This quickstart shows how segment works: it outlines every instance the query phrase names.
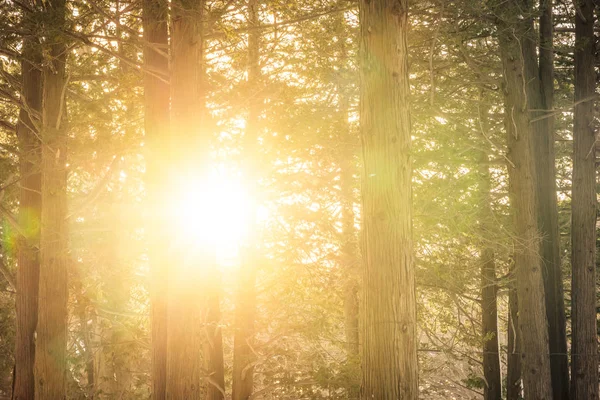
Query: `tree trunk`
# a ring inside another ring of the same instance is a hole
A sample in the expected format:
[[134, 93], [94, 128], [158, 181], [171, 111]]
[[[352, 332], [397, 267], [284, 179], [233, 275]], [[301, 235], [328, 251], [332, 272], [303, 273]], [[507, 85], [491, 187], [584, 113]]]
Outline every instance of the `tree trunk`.
[[236, 305], [234, 343], [234, 355], [233, 372], [232, 395], [232, 400], [245, 400], [249, 399], [253, 391], [253, 363], [255, 360], [254, 349], [254, 325], [256, 309], [256, 295], [255, 291], [256, 277], [256, 270], [258, 262], [256, 255], [256, 248], [250, 247], [242, 253], [242, 263], [238, 283]]
[[539, 121], [540, 127], [538, 134], [534, 135], [535, 140], [536, 180], [536, 189], [538, 196], [538, 228], [542, 238], [541, 251], [548, 323], [552, 386], [554, 400], [569, 400], [569, 378], [566, 333], [566, 323], [560, 253], [560, 247], [556, 190], [556, 183], [554, 137], [554, 119], [552, 115], [554, 91], [554, 68], [552, 0], [541, 0], [539, 63], [539, 71], [542, 105], [538, 108], [547, 110], [548, 114], [543, 120]]
[[364, 260], [362, 342], [362, 399], [412, 400], [418, 398], [418, 380], [415, 284], [411, 220], [411, 180], [412, 170], [410, 154], [411, 138], [407, 36], [408, 26], [408, 1], [386, 0], [374, 1], [360, 0], [361, 40], [361, 93], [360, 104], [364, 170], [363, 179], [362, 207], [364, 244], [363, 255]]
[[[498, 339], [497, 296], [497, 285], [496, 268], [493, 249], [490, 244], [493, 233], [491, 227], [493, 220], [493, 212], [491, 204], [491, 185], [489, 167], [489, 156], [482, 151], [480, 157], [480, 185], [479, 190], [480, 202], [481, 224], [482, 247], [480, 259], [481, 267], [481, 293], [483, 353], [483, 368], [485, 381], [484, 394], [484, 400], [501, 400], [502, 393], [500, 361]], [[480, 117], [483, 132], [489, 132], [489, 107], [482, 106]]]
[[538, 219], [535, 179], [534, 144], [535, 125], [531, 124], [530, 108], [539, 108], [540, 100], [539, 76], [537, 69], [535, 46], [527, 36], [532, 29], [531, 10], [524, 0], [512, 0], [497, 7], [499, 40], [504, 72], [505, 93], [505, 105], [508, 139], [509, 174], [511, 195], [511, 205], [514, 209], [516, 237], [515, 257], [516, 281], [518, 298], [519, 326], [522, 342], [522, 369], [525, 398], [533, 400], [552, 400], [552, 390], [549, 349], [548, 331], [541, 260], [539, 256], [540, 239], [537, 227]]
[[513, 261], [511, 267], [509, 287], [509, 306], [508, 325], [507, 373], [507, 400], [521, 400], [521, 373], [522, 369], [521, 362], [521, 345], [518, 316], [518, 301], [515, 278], [515, 267]]
[[[191, 250], [188, 244], [181, 245], [175, 241], [171, 241], [174, 251], [169, 254], [170, 259], [168, 283], [167, 385], [166, 389], [167, 399], [177, 400], [181, 399], [200, 400], [205, 394], [202, 352], [206, 340], [205, 319], [206, 303], [202, 305], [202, 299], [208, 297], [200, 295], [205, 287], [205, 271], [212, 269], [212, 258], [207, 256], [212, 251], [201, 244], [191, 244], [200, 248]], [[200, 132], [199, 56], [201, 52], [202, 32], [199, 32], [204, 9], [203, 5], [187, 0], [176, 0], [171, 2], [172, 17], [171, 38], [171, 105], [170, 180], [174, 183], [188, 176], [195, 176], [198, 172], [197, 164], [205, 162], [208, 152], [208, 145], [198, 146], [198, 141], [204, 139]]]
[[143, 7], [144, 45], [144, 62], [146, 69], [144, 76], [145, 134], [147, 154], [147, 179], [150, 211], [147, 220], [153, 222], [149, 228], [150, 236], [150, 244], [151, 281], [150, 285], [152, 330], [151, 335], [151, 383], [153, 400], [166, 400], [167, 340], [167, 279], [168, 263], [161, 245], [167, 242], [167, 231], [168, 221], [163, 211], [166, 203], [164, 190], [167, 186], [167, 164], [164, 152], [168, 145], [170, 90], [168, 81], [168, 4], [167, 0], [144, 0]]
[[208, 309], [206, 322], [205, 322], [207, 337], [205, 344], [205, 355], [207, 362], [208, 377], [207, 379], [208, 383], [207, 387], [206, 400], [221, 400], [225, 398], [224, 361], [221, 325], [220, 300], [219, 291], [221, 287], [221, 282], [216, 264], [209, 278], [213, 284], [209, 285], [208, 294], [208, 301], [207, 305]]
[[573, 144], [572, 233], [572, 340], [571, 393], [574, 400], [584, 399], [589, 400], [598, 399], [598, 353], [597, 330], [596, 297], [596, 194], [595, 148], [594, 101], [590, 98], [595, 95], [595, 67], [594, 6], [593, 0], [579, 0], [576, 17], [575, 74], [575, 98]]
[[50, 58], [43, 69], [44, 85], [43, 91], [42, 170], [42, 194], [41, 231], [40, 239], [41, 257], [39, 280], [39, 303], [37, 329], [35, 363], [35, 400], [53, 400], [66, 398], [66, 368], [67, 324], [68, 312], [67, 308], [68, 292], [67, 272], [68, 260], [67, 209], [66, 186], [67, 182], [66, 157], [67, 150], [66, 111], [65, 97], [67, 81], [65, 69], [67, 47], [62, 31], [65, 23], [66, 11], [65, 0], [46, 0], [43, 15], [45, 26], [47, 53]]
[[[21, 101], [25, 106], [21, 108], [17, 128], [20, 150], [19, 170], [20, 174], [19, 222], [26, 236], [19, 236], [17, 241], [18, 255], [16, 306], [15, 362], [13, 400], [34, 399], [34, 375], [35, 343], [34, 336], [37, 322], [38, 304], [39, 260], [41, 200], [41, 144], [38, 138], [41, 121], [42, 93], [42, 75], [38, 67], [42, 61], [41, 50], [30, 35], [23, 40], [23, 59], [21, 63], [22, 79]], [[35, 29], [32, 14], [27, 12], [24, 16], [24, 27], [29, 30]]]
[[502, 398], [501, 383], [501, 375], [499, 355], [497, 318], [497, 288], [494, 255], [494, 251], [490, 248], [485, 248], [481, 255], [481, 260], [482, 310], [483, 360], [484, 377], [485, 377], [484, 400], [499, 400]]
[[[255, 360], [254, 347], [256, 304], [256, 276], [259, 262], [258, 251], [258, 242], [255, 231], [258, 227], [252, 224], [250, 231], [253, 236], [242, 251], [242, 259], [240, 269], [236, 299], [234, 345], [234, 353], [232, 395], [232, 400], [248, 400], [252, 394], [254, 383], [254, 368], [253, 364]], [[248, 36], [248, 116], [243, 149], [244, 169], [247, 173], [253, 196], [257, 198], [259, 173], [257, 162], [259, 158], [258, 149], [258, 138], [259, 132], [258, 119], [262, 110], [262, 98], [259, 93], [261, 76], [260, 57], [260, 43], [261, 33], [258, 28], [260, 23], [258, 5], [258, 0], [248, 0], [248, 25], [250, 29]], [[251, 218], [256, 210], [251, 208]]]

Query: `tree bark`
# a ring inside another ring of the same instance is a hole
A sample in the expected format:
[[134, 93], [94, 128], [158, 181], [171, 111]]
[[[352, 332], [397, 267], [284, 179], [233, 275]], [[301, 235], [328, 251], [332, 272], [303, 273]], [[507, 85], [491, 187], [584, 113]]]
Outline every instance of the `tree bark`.
[[[254, 364], [255, 358], [254, 349], [256, 302], [256, 275], [259, 261], [258, 254], [258, 242], [253, 235], [243, 250], [236, 299], [234, 345], [234, 357], [232, 383], [232, 400], [246, 400], [250, 398], [254, 389]], [[248, 26], [250, 30], [248, 36], [248, 111], [247, 128], [244, 139], [244, 168], [249, 174], [248, 179], [252, 188], [252, 195], [257, 196], [259, 172], [257, 167], [258, 151], [258, 120], [262, 107], [259, 94], [261, 77], [260, 56], [260, 44], [261, 32], [257, 29], [260, 23], [258, 10], [259, 4], [258, 0], [248, 0]], [[251, 233], [255, 235], [256, 226], [252, 225]], [[257, 210], [251, 209], [252, 214]]]
[[522, 369], [521, 362], [521, 344], [519, 327], [518, 306], [518, 299], [515, 279], [515, 268], [513, 261], [511, 265], [509, 288], [509, 306], [508, 325], [507, 373], [507, 400], [521, 400], [521, 373]]
[[360, 113], [361, 137], [363, 149], [363, 181], [362, 206], [364, 245], [363, 253], [364, 263], [362, 317], [362, 399], [409, 400], [418, 398], [418, 381], [415, 280], [411, 220], [411, 129], [409, 105], [409, 83], [407, 37], [408, 27], [408, 1], [386, 0], [375, 1], [361, 0], [359, 4], [361, 53], [360, 76], [361, 80]]
[[573, 400], [586, 399], [598, 399], [598, 353], [597, 330], [596, 297], [596, 194], [595, 148], [594, 100], [581, 101], [595, 95], [595, 40], [593, 28], [594, 24], [594, 2], [590, 0], [578, 0], [576, 18], [575, 71], [575, 98], [573, 142], [572, 232], [572, 341], [571, 392]]
[[170, 88], [167, 82], [169, 70], [168, 61], [168, 0], [144, 0], [143, 6], [144, 48], [144, 62], [146, 69], [144, 76], [145, 126], [145, 135], [147, 154], [147, 178], [150, 213], [147, 220], [153, 222], [149, 229], [150, 234], [151, 292], [151, 362], [152, 400], [166, 400], [167, 342], [167, 298], [168, 288], [167, 279], [168, 263], [161, 246], [168, 242], [166, 235], [168, 223], [165, 213], [166, 201], [164, 190], [167, 186], [168, 178], [166, 173], [168, 164], [164, 153], [168, 146], [170, 95]]
[[46, 37], [47, 54], [50, 59], [45, 61], [46, 65], [43, 69], [44, 86], [43, 90], [42, 169], [42, 201], [40, 242], [41, 258], [39, 281], [39, 303], [37, 329], [35, 363], [35, 400], [53, 400], [66, 398], [66, 369], [68, 284], [67, 280], [68, 252], [66, 187], [67, 183], [66, 157], [67, 151], [66, 108], [65, 98], [67, 79], [65, 67], [67, 47], [62, 31], [64, 27], [66, 15], [65, 0], [46, 0], [44, 4], [43, 18]]
[[562, 274], [561, 270], [560, 245], [556, 191], [555, 153], [554, 146], [554, 119], [552, 115], [554, 92], [554, 66], [552, 0], [542, 0], [540, 6], [541, 13], [540, 20], [539, 71], [542, 104], [539, 109], [547, 110], [547, 114], [544, 119], [538, 122], [540, 130], [534, 137], [534, 143], [536, 166], [536, 189], [538, 196], [538, 228], [542, 237], [541, 248], [541, 255], [543, 263], [543, 273], [546, 301], [546, 311], [548, 322], [552, 385], [554, 400], [569, 400], [569, 377], [566, 332], [566, 323]]
[[[171, 241], [176, 251], [171, 252], [168, 281], [167, 385], [166, 389], [167, 399], [178, 399], [201, 400], [206, 394], [203, 351], [206, 340], [206, 313], [208, 296], [199, 294], [205, 292], [207, 271], [212, 271], [213, 261], [209, 254], [213, 251], [202, 243], [195, 243], [190, 246], [198, 248], [191, 249], [189, 244], [181, 245], [182, 237]], [[200, 85], [199, 80], [202, 49], [202, 19], [204, 15], [204, 2], [185, 0], [176, 0], [171, 2], [171, 115], [170, 164], [170, 182], [177, 182], [189, 176], [196, 176], [199, 171], [198, 164], [204, 166], [208, 155], [208, 143], [199, 143], [206, 139], [200, 132], [201, 118]]]
[[537, 227], [538, 217], [535, 180], [534, 145], [535, 124], [531, 125], [531, 109], [539, 108], [540, 100], [540, 92], [535, 49], [535, 44], [527, 37], [532, 28], [531, 9], [527, 2], [519, 0], [511, 0], [496, 7], [499, 41], [504, 73], [505, 110], [506, 114], [508, 141], [509, 174], [511, 195], [511, 205], [514, 209], [516, 237], [515, 257], [516, 281], [518, 298], [519, 326], [522, 342], [522, 372], [525, 398], [533, 400], [552, 400], [552, 391], [548, 331], [541, 260], [539, 256], [540, 239]]
[[219, 291], [221, 287], [221, 282], [216, 264], [210, 278], [212, 283], [208, 292], [208, 306], [207, 319], [205, 323], [207, 335], [207, 339], [205, 343], [205, 355], [207, 362], [208, 377], [207, 379], [208, 383], [207, 387], [206, 400], [221, 400], [225, 398], [224, 361], [221, 325], [220, 300]]
[[[20, 110], [17, 131], [20, 148], [19, 171], [20, 175], [19, 224], [27, 236], [19, 236], [17, 243], [17, 261], [18, 265], [17, 276], [16, 311], [15, 362], [13, 400], [26, 400], [34, 398], [34, 375], [35, 343], [34, 336], [37, 324], [38, 302], [40, 227], [41, 205], [41, 144], [38, 138], [41, 124], [42, 90], [42, 74], [39, 68], [42, 59], [40, 47], [30, 35], [23, 40], [23, 59], [21, 63], [22, 83], [21, 101], [24, 105]], [[35, 24], [32, 13], [25, 12], [24, 17], [24, 27], [33, 32]]]
[[[481, 270], [481, 293], [483, 353], [483, 368], [485, 381], [484, 400], [501, 400], [502, 394], [500, 359], [498, 340], [497, 295], [497, 281], [494, 249], [491, 245], [493, 213], [491, 202], [491, 186], [488, 155], [482, 151], [480, 155], [480, 176], [479, 187], [481, 222], [481, 232], [482, 240], [480, 260]], [[479, 116], [484, 133], [489, 131], [489, 107], [481, 106]]]

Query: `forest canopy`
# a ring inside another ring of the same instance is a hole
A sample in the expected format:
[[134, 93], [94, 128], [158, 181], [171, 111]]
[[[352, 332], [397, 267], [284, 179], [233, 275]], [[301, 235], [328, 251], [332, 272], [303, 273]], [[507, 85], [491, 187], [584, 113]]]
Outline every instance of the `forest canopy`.
[[376, 399], [598, 400], [597, 162], [598, 3], [589, 0], [0, 0], [0, 400], [125, 399], [179, 400]]

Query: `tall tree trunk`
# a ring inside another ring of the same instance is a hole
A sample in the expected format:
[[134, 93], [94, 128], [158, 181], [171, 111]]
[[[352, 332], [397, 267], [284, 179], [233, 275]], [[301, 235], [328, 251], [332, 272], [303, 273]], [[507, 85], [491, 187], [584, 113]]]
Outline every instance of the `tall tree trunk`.
[[513, 261], [511, 265], [509, 288], [509, 313], [508, 318], [507, 369], [507, 400], [517, 400], [521, 399], [521, 373], [522, 369], [521, 360], [521, 344], [519, 327], [518, 306], [518, 300], [515, 278], [515, 266]]
[[578, 0], [576, 18], [575, 71], [575, 97], [573, 147], [572, 229], [572, 351], [571, 387], [573, 400], [584, 399], [588, 400], [598, 399], [598, 351], [596, 301], [596, 194], [595, 148], [594, 103], [596, 73], [595, 68], [594, 5], [593, 0]]
[[48, 59], [44, 68], [42, 148], [42, 202], [40, 242], [41, 258], [39, 281], [39, 303], [37, 329], [35, 363], [35, 400], [52, 400], [66, 398], [67, 303], [68, 297], [67, 268], [68, 264], [67, 208], [66, 185], [67, 181], [66, 158], [67, 149], [66, 110], [65, 96], [67, 81], [65, 67], [67, 47], [62, 31], [65, 25], [66, 9], [65, 0], [46, 0], [43, 13]]
[[208, 373], [206, 400], [221, 400], [225, 398], [224, 361], [221, 325], [220, 300], [219, 291], [221, 287], [221, 281], [216, 263], [209, 279], [213, 283], [209, 285], [207, 304], [207, 318], [205, 322], [207, 337], [205, 344], [205, 354]]
[[234, 351], [232, 393], [232, 400], [245, 400], [249, 399], [253, 391], [253, 381], [254, 369], [253, 364], [256, 358], [253, 351], [255, 333], [254, 326], [256, 310], [256, 296], [255, 289], [258, 260], [256, 248], [248, 246], [242, 253], [242, 263], [238, 281], [238, 285], [236, 301], [234, 344]]
[[167, 340], [167, 294], [168, 288], [167, 279], [168, 263], [161, 245], [167, 242], [167, 231], [168, 222], [164, 211], [166, 202], [164, 190], [167, 186], [167, 164], [164, 152], [168, 145], [170, 90], [168, 82], [168, 0], [144, 0], [143, 7], [144, 45], [144, 63], [146, 71], [144, 75], [145, 131], [147, 154], [147, 179], [150, 214], [155, 218], [146, 218], [154, 222], [150, 229], [150, 244], [151, 281], [150, 285], [152, 330], [151, 335], [151, 383], [153, 400], [166, 400]]
[[539, 109], [541, 101], [535, 45], [528, 36], [533, 26], [530, 7], [526, 1], [518, 0], [503, 2], [494, 10], [498, 16], [498, 33], [504, 72], [505, 94], [505, 105], [508, 139], [509, 174], [511, 195], [511, 205], [514, 210], [516, 235], [517, 241], [515, 251], [516, 282], [518, 298], [519, 326], [522, 342], [522, 369], [525, 398], [533, 400], [552, 400], [552, 392], [548, 332], [542, 268], [542, 262], [539, 256], [540, 240], [537, 227], [538, 219], [535, 179], [534, 148], [534, 136], [537, 124], [532, 124], [530, 109]]
[[541, 109], [547, 110], [548, 115], [542, 120], [538, 122], [541, 130], [535, 135], [536, 185], [536, 191], [538, 195], [538, 228], [542, 237], [541, 250], [546, 301], [546, 311], [548, 322], [552, 386], [554, 400], [567, 400], [569, 396], [569, 378], [566, 333], [566, 323], [563, 285], [561, 268], [556, 189], [555, 155], [554, 144], [554, 119], [552, 115], [554, 92], [554, 66], [552, 0], [541, 0], [540, 25], [539, 71], [542, 105]]
[[[17, 260], [18, 264], [17, 277], [16, 310], [15, 365], [13, 399], [18, 400], [34, 399], [34, 373], [35, 345], [34, 336], [37, 322], [38, 300], [40, 214], [41, 216], [41, 144], [38, 138], [41, 121], [42, 93], [42, 75], [39, 69], [42, 60], [41, 49], [35, 42], [32, 36], [27, 36], [23, 41], [23, 59], [21, 63], [22, 79], [22, 87], [21, 100], [23, 105], [20, 111], [17, 131], [20, 147], [20, 176], [19, 223], [26, 235], [19, 237], [17, 243], [18, 250]], [[35, 26], [32, 13], [26, 12], [24, 16], [24, 28], [33, 32]]]
[[[254, 390], [254, 369], [253, 364], [256, 358], [253, 351], [255, 331], [254, 323], [256, 312], [256, 275], [259, 261], [258, 254], [258, 243], [254, 235], [243, 250], [237, 289], [235, 317], [234, 352], [232, 395], [232, 400], [248, 400]], [[259, 17], [258, 0], [248, 0], [248, 25], [250, 29], [248, 36], [248, 116], [243, 148], [244, 168], [248, 173], [253, 196], [257, 196], [259, 173], [257, 169], [257, 160], [259, 156], [257, 149], [259, 132], [258, 119], [261, 112], [260, 90], [259, 83], [261, 79], [260, 56], [260, 39], [261, 33], [258, 28], [260, 22]], [[256, 226], [252, 226], [251, 233], [255, 235]], [[251, 213], [257, 211], [251, 208]]]
[[408, 0], [360, 0], [361, 65], [360, 70], [361, 85], [360, 112], [361, 135], [364, 162], [362, 204], [364, 244], [363, 254], [364, 260], [362, 342], [362, 399], [416, 399], [418, 395], [418, 381], [415, 280], [411, 220], [411, 182], [412, 168], [410, 155], [411, 137], [407, 36], [408, 28]]
[[[502, 394], [500, 359], [498, 340], [497, 295], [497, 285], [496, 268], [493, 249], [490, 244], [492, 233], [491, 226], [493, 219], [493, 212], [491, 204], [491, 186], [488, 155], [482, 151], [480, 158], [480, 176], [479, 187], [481, 222], [481, 232], [483, 241], [480, 259], [481, 269], [481, 306], [482, 310], [483, 368], [485, 381], [484, 394], [484, 400], [501, 400]], [[489, 132], [489, 107], [482, 106], [480, 115], [481, 125], [485, 132]]]
[[[204, 292], [206, 271], [212, 269], [212, 257], [206, 256], [212, 251], [201, 243], [192, 243], [197, 249], [191, 249], [189, 244], [177, 247], [176, 251], [171, 253], [168, 280], [167, 385], [166, 389], [167, 399], [177, 400], [182, 399], [199, 400], [206, 394], [204, 380], [202, 353], [206, 339], [205, 319], [206, 303], [202, 305], [202, 299], [208, 296], [198, 294]], [[170, 180], [174, 181], [198, 174], [197, 162], [204, 164], [207, 158], [208, 144], [199, 146], [199, 141], [205, 139], [200, 133], [200, 129], [199, 57], [201, 53], [202, 35], [200, 22], [204, 16], [203, 2], [184, 0], [173, 0], [171, 4], [172, 15], [171, 42], [171, 103]], [[175, 242], [172, 247], [180, 244]]]

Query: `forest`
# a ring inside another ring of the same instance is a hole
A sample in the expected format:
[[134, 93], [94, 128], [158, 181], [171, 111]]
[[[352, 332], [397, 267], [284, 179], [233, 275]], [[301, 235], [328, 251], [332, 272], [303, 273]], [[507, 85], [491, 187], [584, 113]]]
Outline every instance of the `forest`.
[[278, 399], [415, 400], [599, 400], [597, 237], [597, 204], [600, 187], [597, 177], [600, 4], [599, 0], [0, 0], [0, 400], [264, 400]]

